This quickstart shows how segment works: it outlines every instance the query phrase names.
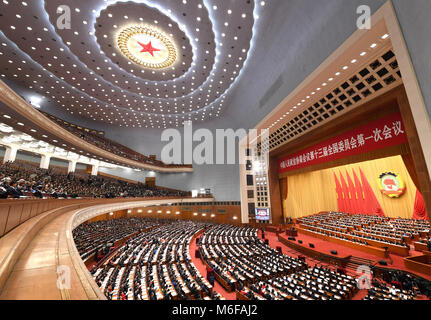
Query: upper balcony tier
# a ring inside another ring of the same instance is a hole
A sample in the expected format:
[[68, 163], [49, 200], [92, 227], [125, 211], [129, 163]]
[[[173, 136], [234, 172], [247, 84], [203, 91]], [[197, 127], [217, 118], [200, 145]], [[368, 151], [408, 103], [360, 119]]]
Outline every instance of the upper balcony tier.
[[44, 141], [56, 147], [96, 160], [132, 168], [156, 171], [161, 172], [193, 172], [192, 165], [172, 164], [166, 164], [159, 160], [154, 159], [139, 153], [125, 146], [108, 139], [96, 131], [73, 124], [39, 111], [32, 106], [10, 88], [4, 82], [0, 81], [0, 113], [1, 121], [14, 129], [27, 134], [38, 140]]

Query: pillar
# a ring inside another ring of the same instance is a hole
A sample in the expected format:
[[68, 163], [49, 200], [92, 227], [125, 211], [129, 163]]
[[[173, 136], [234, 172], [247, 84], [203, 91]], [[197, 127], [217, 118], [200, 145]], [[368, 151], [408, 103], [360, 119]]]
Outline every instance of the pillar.
[[99, 175], [98, 174], [99, 165], [97, 164], [93, 164], [92, 166], [91, 175], [95, 176]]
[[14, 162], [16, 158], [17, 150], [18, 150], [17, 147], [13, 146], [6, 146], [6, 149], [3, 161], [3, 163], [10, 162]]
[[48, 169], [49, 167], [50, 160], [51, 156], [49, 155], [42, 155], [40, 163], [40, 168], [43, 169]]
[[68, 173], [74, 173], [75, 171], [77, 162], [74, 160], [69, 160], [68, 167]]

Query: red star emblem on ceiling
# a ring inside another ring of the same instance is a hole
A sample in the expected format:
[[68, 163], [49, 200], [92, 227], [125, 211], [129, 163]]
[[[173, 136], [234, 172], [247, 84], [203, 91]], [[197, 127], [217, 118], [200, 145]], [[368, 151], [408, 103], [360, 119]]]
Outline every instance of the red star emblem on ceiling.
[[141, 42], [137, 41], [142, 47], [142, 51], [140, 52], [144, 53], [147, 52], [151, 54], [154, 58], [154, 51], [160, 51], [160, 49], [157, 49], [152, 46], [151, 41], [147, 44], [142, 44]]

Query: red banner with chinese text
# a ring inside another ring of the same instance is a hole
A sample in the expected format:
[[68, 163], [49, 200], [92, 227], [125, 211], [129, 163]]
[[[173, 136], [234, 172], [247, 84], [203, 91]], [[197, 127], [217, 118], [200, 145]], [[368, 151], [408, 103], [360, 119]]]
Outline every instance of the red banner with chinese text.
[[400, 112], [367, 124], [340, 135], [327, 140], [301, 151], [285, 157], [279, 160], [279, 174], [310, 166], [335, 160], [380, 149], [402, 144], [408, 142]]

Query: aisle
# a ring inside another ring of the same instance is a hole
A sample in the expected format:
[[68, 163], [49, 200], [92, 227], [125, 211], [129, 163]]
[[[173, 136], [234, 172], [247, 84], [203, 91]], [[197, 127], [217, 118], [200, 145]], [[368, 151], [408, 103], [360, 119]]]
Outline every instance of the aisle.
[[[193, 263], [202, 275], [202, 276], [206, 278], [206, 268], [204, 264], [202, 263], [201, 259], [195, 257], [195, 250], [198, 248], [196, 242], [196, 238], [195, 240], [194, 238], [189, 247], [189, 252]], [[215, 281], [214, 288], [215, 291], [219, 293], [228, 300], [236, 300], [236, 296], [235, 292], [230, 293], [225, 290], [217, 281]]]

